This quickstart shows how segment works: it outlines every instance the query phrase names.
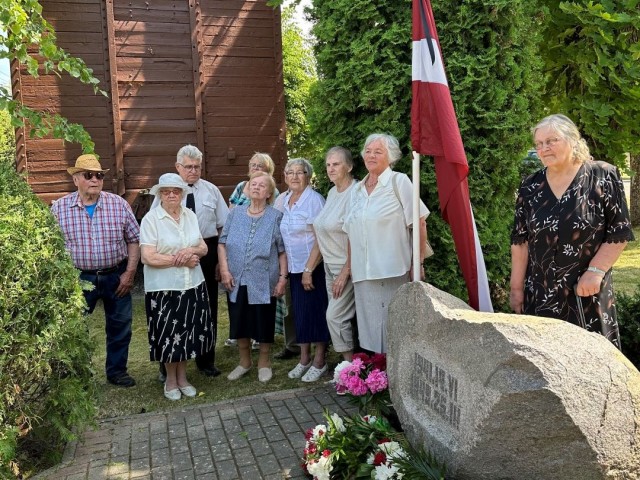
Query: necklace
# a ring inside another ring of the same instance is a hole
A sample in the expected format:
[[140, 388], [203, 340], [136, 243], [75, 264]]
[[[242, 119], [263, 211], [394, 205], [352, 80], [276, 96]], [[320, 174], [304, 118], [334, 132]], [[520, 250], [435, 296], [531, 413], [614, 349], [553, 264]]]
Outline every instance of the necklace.
[[378, 182], [377, 178], [375, 181], [371, 183], [368, 181], [365, 182], [365, 186], [368, 188], [371, 188], [375, 186]]
[[248, 208], [247, 212], [253, 215], [257, 215], [261, 213], [266, 209], [266, 204], [261, 210], [257, 211], [250, 211], [252, 210], [250, 208]]

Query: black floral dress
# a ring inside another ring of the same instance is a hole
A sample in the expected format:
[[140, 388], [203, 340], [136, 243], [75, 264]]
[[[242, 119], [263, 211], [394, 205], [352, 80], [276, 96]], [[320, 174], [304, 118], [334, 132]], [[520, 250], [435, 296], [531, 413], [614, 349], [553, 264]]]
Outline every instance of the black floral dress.
[[[555, 196], [547, 182], [545, 168], [527, 177], [521, 185], [517, 201], [511, 243], [517, 245], [528, 242], [528, 260], [525, 282], [524, 314], [555, 318], [580, 325], [577, 299], [574, 288], [602, 243], [616, 243], [634, 240], [624, 193], [624, 188], [617, 169], [608, 163], [590, 161], [581, 166], [574, 179], [560, 199]], [[593, 296], [581, 298], [587, 330], [601, 333], [620, 349], [620, 343], [611, 273], [610, 269], [604, 277], [600, 292]]]

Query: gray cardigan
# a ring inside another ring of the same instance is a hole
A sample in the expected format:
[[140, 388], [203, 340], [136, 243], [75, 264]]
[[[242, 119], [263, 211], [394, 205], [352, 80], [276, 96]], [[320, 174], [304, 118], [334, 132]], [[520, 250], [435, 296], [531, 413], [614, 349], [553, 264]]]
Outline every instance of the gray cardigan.
[[270, 304], [272, 294], [279, 279], [279, 265], [278, 254], [285, 251], [280, 229], [280, 224], [283, 213], [268, 205], [260, 218], [252, 218], [247, 213], [248, 205], [234, 207], [230, 212], [219, 239], [219, 243], [225, 244], [226, 248], [228, 268], [235, 281], [235, 287], [230, 293], [230, 300], [235, 303], [240, 285], [247, 285], [249, 304]]

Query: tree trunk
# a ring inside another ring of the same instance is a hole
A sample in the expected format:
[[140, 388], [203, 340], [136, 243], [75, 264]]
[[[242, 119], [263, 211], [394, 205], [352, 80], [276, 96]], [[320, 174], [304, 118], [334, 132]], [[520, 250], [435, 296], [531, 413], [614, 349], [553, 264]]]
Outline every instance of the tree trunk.
[[640, 226], [640, 153], [630, 155], [631, 182], [630, 183], [630, 212], [631, 222], [634, 227]]

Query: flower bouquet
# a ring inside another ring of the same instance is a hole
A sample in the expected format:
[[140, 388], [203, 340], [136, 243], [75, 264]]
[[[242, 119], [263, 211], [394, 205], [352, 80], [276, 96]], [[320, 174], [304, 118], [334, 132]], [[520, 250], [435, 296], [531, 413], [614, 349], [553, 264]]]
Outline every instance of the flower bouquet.
[[385, 419], [371, 415], [342, 418], [335, 413], [330, 415], [325, 411], [324, 415], [326, 422], [308, 430], [305, 436], [306, 441], [304, 450], [302, 467], [307, 474], [317, 480], [348, 480], [357, 479], [390, 480], [404, 479], [419, 480], [444, 480], [443, 467], [439, 465], [431, 455], [425, 455], [422, 451], [418, 452], [411, 447], [402, 433], [395, 431]]
[[[308, 430], [305, 436], [306, 442], [303, 454], [303, 468], [307, 474], [318, 480], [362, 478], [370, 478], [370, 472], [377, 466], [366, 462], [372, 453], [381, 450], [381, 446], [389, 442], [397, 443], [402, 435], [392, 429], [385, 419], [367, 415], [363, 417], [358, 415], [351, 418], [342, 418], [335, 413], [330, 415], [325, 411], [324, 416], [327, 422]], [[365, 473], [365, 469], [360, 472], [363, 467], [367, 470], [365, 477], [360, 477], [357, 473]]]
[[369, 356], [363, 353], [354, 354], [352, 362], [343, 361], [334, 370], [334, 381], [337, 393], [346, 395], [351, 403], [357, 405], [361, 413], [369, 413], [377, 415], [389, 415], [392, 408], [388, 386], [388, 378], [386, 372], [386, 356], [382, 354], [376, 354]]

